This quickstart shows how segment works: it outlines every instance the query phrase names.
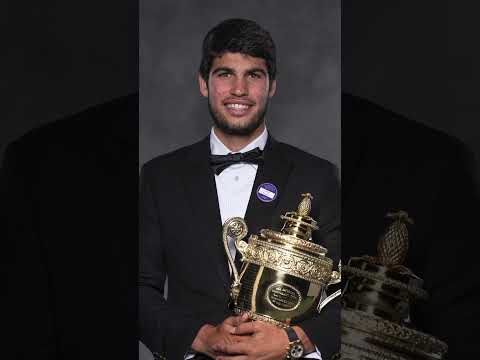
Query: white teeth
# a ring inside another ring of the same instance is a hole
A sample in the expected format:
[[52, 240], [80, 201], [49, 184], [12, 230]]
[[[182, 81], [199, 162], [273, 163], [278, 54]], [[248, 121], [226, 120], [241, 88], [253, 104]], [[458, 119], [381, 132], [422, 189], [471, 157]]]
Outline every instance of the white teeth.
[[236, 109], [244, 110], [250, 107], [248, 105], [240, 104], [230, 103], [232, 104], [226, 104], [227, 108]]

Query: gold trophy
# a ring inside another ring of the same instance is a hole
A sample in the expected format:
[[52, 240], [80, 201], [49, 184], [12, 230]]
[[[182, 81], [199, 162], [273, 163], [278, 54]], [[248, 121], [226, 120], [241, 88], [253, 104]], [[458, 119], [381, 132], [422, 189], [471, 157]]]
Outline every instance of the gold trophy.
[[402, 264], [406, 257], [409, 245], [407, 224], [413, 223], [405, 211], [387, 214], [393, 221], [377, 245], [378, 256], [352, 257], [342, 270], [346, 280], [342, 301], [341, 324], [342, 322], [341, 352], [336, 359], [351, 360], [363, 359], [378, 360], [385, 360], [442, 359], [447, 351], [447, 345], [434, 337], [414, 329], [410, 321], [409, 311], [412, 303], [419, 300], [426, 300], [429, 296], [422, 287], [423, 281]]
[[[310, 241], [312, 232], [318, 229], [316, 221], [309, 216], [312, 196], [308, 194], [302, 194], [303, 198], [296, 211], [280, 216], [285, 221], [280, 232], [268, 229], [262, 229], [259, 235], [250, 235], [248, 243], [242, 240], [248, 233], [247, 225], [241, 217], [228, 219], [223, 226], [223, 242], [234, 279], [230, 294], [233, 307], [236, 314], [247, 312], [252, 318], [269, 322], [282, 326], [289, 326], [313, 315], [340, 294], [340, 289], [327, 297], [327, 290], [329, 286], [340, 282], [341, 278], [340, 271], [333, 270], [333, 261], [326, 256], [327, 249]], [[234, 240], [236, 248], [242, 257], [242, 266], [238, 272], [228, 246], [229, 237]]]

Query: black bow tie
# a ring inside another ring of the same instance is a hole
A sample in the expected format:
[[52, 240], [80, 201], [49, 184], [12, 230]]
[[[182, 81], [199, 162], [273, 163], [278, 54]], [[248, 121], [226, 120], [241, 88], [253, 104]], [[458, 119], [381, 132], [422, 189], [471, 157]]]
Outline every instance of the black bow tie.
[[215, 174], [219, 175], [220, 173], [231, 165], [238, 163], [250, 163], [259, 165], [263, 164], [263, 151], [258, 148], [254, 149], [244, 153], [231, 153], [227, 155], [210, 155], [210, 163], [212, 166]]

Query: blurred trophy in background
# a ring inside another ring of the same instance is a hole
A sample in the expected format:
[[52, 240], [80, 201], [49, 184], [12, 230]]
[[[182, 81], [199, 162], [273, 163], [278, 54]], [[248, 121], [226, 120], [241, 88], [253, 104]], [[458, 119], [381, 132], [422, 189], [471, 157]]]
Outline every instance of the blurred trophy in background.
[[[326, 256], [327, 249], [311, 241], [312, 231], [317, 230], [317, 222], [309, 216], [312, 196], [304, 193], [297, 210], [280, 216], [285, 221], [280, 232], [268, 229], [262, 229], [259, 235], [250, 235], [248, 243], [242, 240], [248, 233], [246, 222], [241, 218], [237, 217], [227, 220], [223, 227], [223, 241], [228, 260], [232, 270], [233, 280], [230, 296], [233, 309], [237, 314], [247, 312], [252, 318], [273, 323], [280, 326], [287, 326], [294, 324], [319, 312], [329, 302], [341, 294], [339, 290], [328, 296], [326, 291], [329, 286], [340, 282], [340, 271], [333, 270], [333, 261]], [[234, 241], [237, 249], [241, 255], [242, 267], [237, 269], [228, 247], [229, 239]]]
[[350, 258], [347, 265], [342, 268], [346, 282], [342, 299], [342, 322], [341, 353], [337, 358], [342, 360], [379, 359], [385, 360], [442, 359], [447, 352], [447, 345], [434, 337], [414, 329], [409, 316], [411, 304], [419, 300], [427, 300], [428, 295], [422, 287], [423, 281], [409, 269], [402, 265], [407, 255], [409, 245], [407, 224], [413, 223], [406, 212], [401, 211], [394, 213], [388, 213], [386, 217], [394, 220], [380, 239], [377, 248], [377, 257], [366, 256]]

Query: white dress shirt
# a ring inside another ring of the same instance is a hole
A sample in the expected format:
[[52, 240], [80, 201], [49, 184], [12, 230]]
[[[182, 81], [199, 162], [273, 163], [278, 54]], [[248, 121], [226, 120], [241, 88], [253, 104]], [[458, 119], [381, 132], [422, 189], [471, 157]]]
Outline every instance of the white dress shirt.
[[[258, 165], [249, 163], [238, 163], [230, 166], [222, 171], [219, 175], [215, 175], [217, 194], [222, 224], [231, 217], [240, 217], [244, 218], [256, 176]], [[210, 147], [212, 155], [226, 155], [232, 152], [226, 147], [216, 135], [212, 127], [210, 138]], [[257, 147], [264, 151], [268, 136], [268, 132], [265, 128], [262, 134], [238, 152], [243, 153], [254, 149]], [[235, 258], [236, 250], [233, 239], [229, 243], [229, 248], [233, 258]]]
[[[222, 171], [219, 175], [215, 175], [216, 188], [222, 224], [231, 217], [240, 217], [244, 218], [255, 180], [258, 165], [249, 163], [238, 163], [230, 166]], [[232, 152], [221, 141], [216, 135], [212, 127], [210, 135], [210, 147], [212, 155], [226, 155]], [[268, 130], [265, 128], [261, 135], [237, 152], [242, 153], [255, 149], [257, 147], [264, 151], [268, 136]], [[321, 355], [317, 348], [316, 352], [306, 355], [305, 358], [317, 359], [321, 359]], [[233, 240], [229, 242], [229, 249], [234, 259], [236, 253], [236, 249]], [[187, 356], [185, 360], [193, 358], [193, 356]]]

